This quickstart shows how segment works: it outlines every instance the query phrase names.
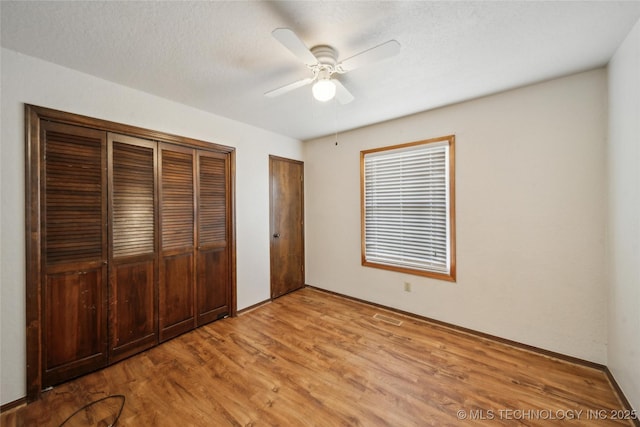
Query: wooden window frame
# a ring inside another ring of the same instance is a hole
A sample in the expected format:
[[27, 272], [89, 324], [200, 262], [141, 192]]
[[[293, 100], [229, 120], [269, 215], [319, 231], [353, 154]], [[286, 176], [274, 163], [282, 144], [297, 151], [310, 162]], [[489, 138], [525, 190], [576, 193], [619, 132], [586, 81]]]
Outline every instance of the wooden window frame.
[[[429, 139], [390, 146], [381, 147], [367, 150], [360, 151], [360, 184], [361, 206], [361, 263], [363, 266], [376, 268], [408, 274], [421, 276], [453, 282], [456, 282], [456, 248], [455, 203], [455, 135], [448, 135]], [[369, 154], [385, 151], [395, 150], [436, 143], [441, 143], [444, 141], [448, 141], [449, 159], [449, 186], [448, 201], [449, 239], [448, 243], [449, 253], [449, 273], [444, 273], [425, 270], [419, 270], [414, 268], [383, 264], [366, 260], [366, 244], [365, 240], [366, 236], [365, 231], [366, 227], [365, 196], [365, 156]]]

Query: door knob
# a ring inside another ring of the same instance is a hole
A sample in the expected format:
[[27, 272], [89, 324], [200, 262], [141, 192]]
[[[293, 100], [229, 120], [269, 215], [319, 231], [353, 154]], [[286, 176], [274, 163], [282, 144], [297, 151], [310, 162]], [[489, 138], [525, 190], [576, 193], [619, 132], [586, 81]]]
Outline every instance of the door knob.
[[280, 233], [277, 233], [273, 234], [274, 239], [275, 238], [279, 238], [280, 237]]

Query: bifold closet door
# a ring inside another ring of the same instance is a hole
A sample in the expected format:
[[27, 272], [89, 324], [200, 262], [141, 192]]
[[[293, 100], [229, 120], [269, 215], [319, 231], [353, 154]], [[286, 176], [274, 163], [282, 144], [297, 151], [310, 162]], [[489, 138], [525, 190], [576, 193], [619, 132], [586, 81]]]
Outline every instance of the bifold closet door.
[[108, 157], [110, 185], [109, 202], [110, 233], [109, 344], [109, 362], [114, 362], [156, 345], [158, 341], [157, 326], [157, 260], [156, 225], [157, 221], [156, 168], [156, 142], [110, 133], [108, 137]]
[[229, 218], [230, 209], [228, 196], [230, 192], [229, 165], [229, 156], [225, 154], [198, 151], [197, 155], [198, 197], [197, 270], [197, 286], [196, 290], [197, 310], [197, 326], [216, 320], [229, 314], [231, 273], [229, 265], [229, 231], [230, 227]]
[[159, 166], [160, 178], [160, 244], [161, 248], [160, 261], [159, 308], [159, 340], [163, 341], [174, 337], [195, 327], [195, 213], [195, 150], [167, 144], [160, 144]]
[[41, 144], [40, 197], [42, 245], [41, 261], [42, 277], [41, 296], [42, 388], [50, 386], [107, 365], [107, 213], [106, 136], [105, 132], [74, 126], [42, 121], [40, 138]]

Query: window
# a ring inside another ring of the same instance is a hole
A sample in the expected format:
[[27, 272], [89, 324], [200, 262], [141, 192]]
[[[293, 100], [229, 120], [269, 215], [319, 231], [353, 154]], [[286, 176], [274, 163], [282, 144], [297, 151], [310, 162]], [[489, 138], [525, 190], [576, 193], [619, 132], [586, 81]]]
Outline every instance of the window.
[[455, 136], [451, 135], [428, 140], [369, 150], [361, 151], [361, 187], [362, 265], [403, 272], [446, 280], [455, 281], [455, 271], [454, 146]]

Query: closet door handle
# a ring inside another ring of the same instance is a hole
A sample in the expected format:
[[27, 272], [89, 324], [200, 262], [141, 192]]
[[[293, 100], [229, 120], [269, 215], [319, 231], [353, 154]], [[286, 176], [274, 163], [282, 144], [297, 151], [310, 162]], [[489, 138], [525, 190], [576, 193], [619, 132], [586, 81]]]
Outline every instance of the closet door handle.
[[273, 234], [274, 239], [275, 238], [279, 238], [280, 237], [280, 233], [277, 233]]

